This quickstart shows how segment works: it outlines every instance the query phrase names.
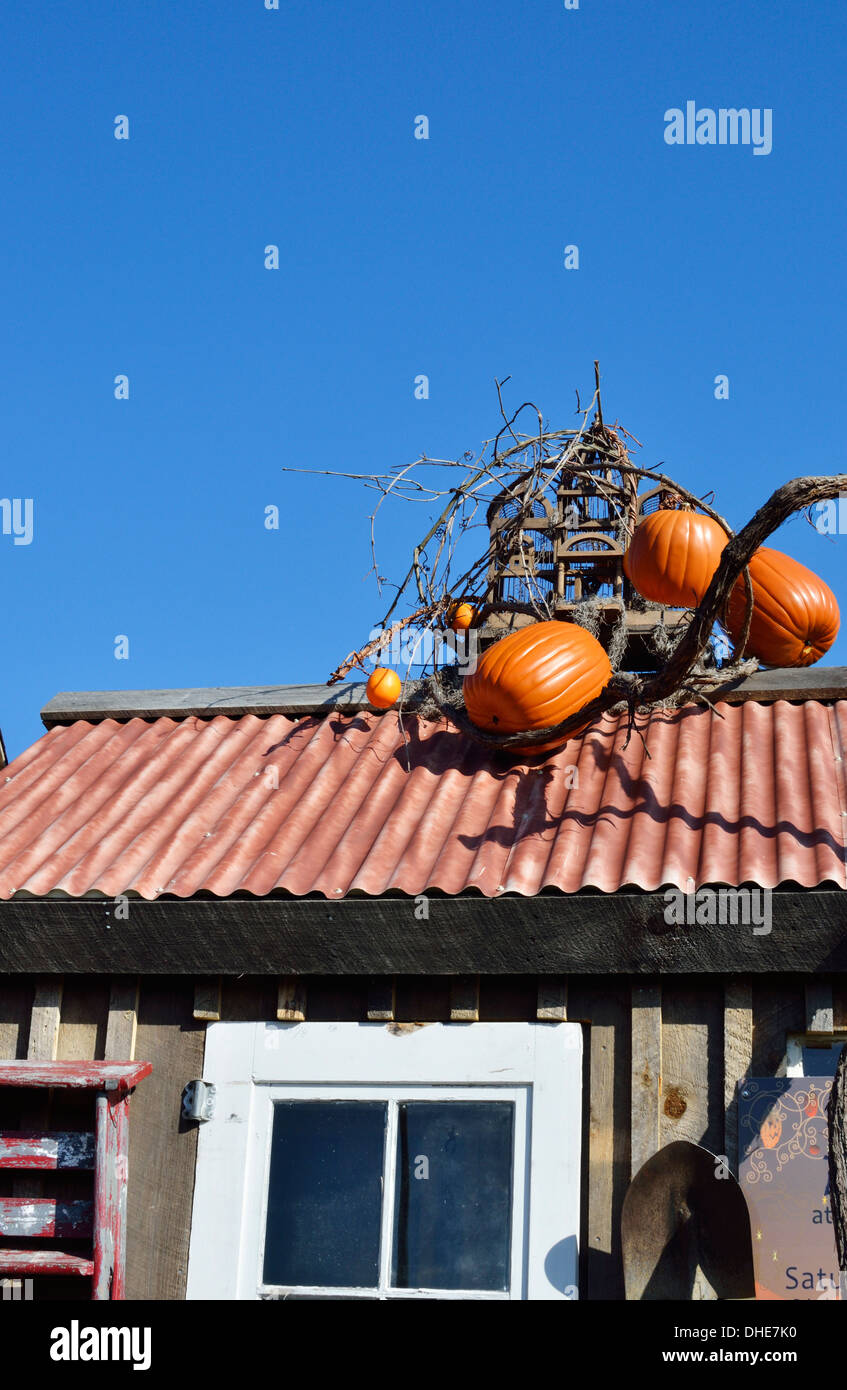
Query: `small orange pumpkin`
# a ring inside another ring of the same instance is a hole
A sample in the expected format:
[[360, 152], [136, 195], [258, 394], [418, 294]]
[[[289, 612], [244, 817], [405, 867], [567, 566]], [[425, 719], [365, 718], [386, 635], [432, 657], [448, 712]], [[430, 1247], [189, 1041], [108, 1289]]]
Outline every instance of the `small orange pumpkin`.
[[470, 603], [460, 602], [450, 609], [448, 617], [449, 626], [455, 632], [467, 630], [472, 627], [476, 618], [476, 610]]
[[673, 607], [696, 607], [706, 593], [728, 539], [722, 527], [709, 516], [687, 509], [660, 509], [644, 517], [636, 528], [623, 560], [624, 572], [638, 592], [646, 599]]
[[[754, 655], [769, 666], [802, 667], [813, 664], [832, 646], [838, 633], [840, 622], [839, 608], [834, 594], [819, 576], [786, 554], [767, 547], [761, 547], [752, 557], [749, 567], [753, 590], [753, 613], [745, 655]], [[726, 628], [735, 642], [740, 637], [745, 617], [745, 590], [743, 573], [732, 588], [726, 610]]]
[[[605, 648], [587, 631], [571, 622], [547, 621], [529, 625], [501, 639], [482, 654], [475, 672], [464, 679], [463, 692], [468, 717], [478, 728], [497, 733], [515, 733], [553, 726], [579, 711], [602, 691], [613, 673]], [[565, 741], [560, 738], [544, 745], [519, 747], [515, 751], [538, 752], [558, 747]]]
[[396, 701], [401, 693], [402, 685], [400, 678], [396, 672], [389, 668], [378, 668], [371, 673], [366, 686], [366, 695], [371, 705], [377, 708], [386, 709], [392, 706]]

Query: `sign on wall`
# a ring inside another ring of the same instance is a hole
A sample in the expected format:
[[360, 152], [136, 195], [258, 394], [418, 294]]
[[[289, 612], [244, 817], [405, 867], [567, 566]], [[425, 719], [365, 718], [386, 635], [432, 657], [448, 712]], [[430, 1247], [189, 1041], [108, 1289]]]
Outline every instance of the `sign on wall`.
[[749, 1206], [757, 1293], [758, 1299], [832, 1299], [838, 1297], [839, 1280], [829, 1191], [827, 1106], [832, 1077], [749, 1078], [738, 1086], [739, 1143], [739, 1181]]

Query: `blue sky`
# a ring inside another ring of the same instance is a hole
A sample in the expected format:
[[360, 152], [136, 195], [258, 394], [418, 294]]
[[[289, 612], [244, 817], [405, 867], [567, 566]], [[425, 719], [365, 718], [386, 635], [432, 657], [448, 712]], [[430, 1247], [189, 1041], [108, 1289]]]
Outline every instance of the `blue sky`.
[[[696, 493], [715, 488], [718, 508], [738, 527], [779, 483], [799, 473], [845, 470], [840, 420], [844, 394], [844, 17], [835, 3], [807, 6], [780, 0], [679, 0], [504, 3], [285, 0], [268, 12], [263, 1], [57, 0], [47, 6], [5, 7], [0, 25], [2, 143], [2, 496], [34, 499], [33, 544], [0, 535], [4, 633], [0, 723], [12, 756], [40, 734], [39, 708], [58, 690], [320, 682], [385, 609], [369, 578], [368, 495], [353, 483], [283, 474], [282, 465], [367, 471], [474, 448], [498, 427], [493, 379], [511, 374], [507, 400], [534, 399], [555, 423], [573, 424], [574, 388], [590, 394], [593, 358], [601, 359], [605, 410], [643, 440], [645, 466], [663, 465]], [[667, 146], [663, 113], [687, 102], [773, 110], [773, 152], [757, 157], [750, 146]], [[774, 542], [820, 572], [847, 607], [846, 536], [825, 540], [799, 518]], [[382, 532], [381, 570], [396, 575], [422, 529], [423, 508], [395, 508]], [[280, 270], [263, 268], [267, 243], [280, 246]], [[563, 248], [579, 245], [580, 269], [564, 270]], [[130, 400], [114, 400], [116, 374], [129, 375]], [[266, 505], [281, 507], [279, 531], [263, 527]], [[416, 374], [430, 377], [430, 399], [413, 398]], [[714, 399], [714, 377], [729, 375], [730, 399]], [[114, 140], [117, 114], [129, 116], [130, 140]], [[414, 139], [416, 115], [429, 116], [430, 140]], [[114, 659], [116, 635], [128, 635], [130, 660]], [[844, 637], [828, 659], [847, 662]]]

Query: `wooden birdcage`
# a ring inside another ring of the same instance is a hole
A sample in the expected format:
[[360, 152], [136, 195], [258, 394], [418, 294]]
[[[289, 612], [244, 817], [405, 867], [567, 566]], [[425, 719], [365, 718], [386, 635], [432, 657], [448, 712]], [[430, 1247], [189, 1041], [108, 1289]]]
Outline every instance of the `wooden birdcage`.
[[675, 626], [684, 618], [681, 610], [647, 607], [624, 575], [623, 556], [638, 519], [659, 506], [664, 490], [660, 485], [639, 495], [634, 477], [620, 471], [593, 444], [590, 433], [551, 482], [540, 488], [534, 475], [514, 482], [490, 503], [487, 518], [492, 542], [486, 601], [499, 607], [488, 619], [486, 635], [495, 640], [506, 630], [546, 617], [572, 621], [575, 609], [593, 600], [601, 641], [607, 644], [624, 614], [627, 632], [622, 668], [652, 670], [657, 662], [645, 638], [661, 621], [666, 628]]

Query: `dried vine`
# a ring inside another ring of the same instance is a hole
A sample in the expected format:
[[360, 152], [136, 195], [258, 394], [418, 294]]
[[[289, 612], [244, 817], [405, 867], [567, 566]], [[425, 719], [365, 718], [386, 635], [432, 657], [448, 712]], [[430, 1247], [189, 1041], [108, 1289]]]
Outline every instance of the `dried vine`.
[[[756, 549], [790, 516], [847, 490], [847, 475], [798, 478], [779, 487], [737, 535], [714, 508], [662, 472], [634, 464], [625, 441], [639, 444], [625, 429], [603, 422], [598, 368], [595, 362], [596, 389], [577, 429], [553, 431], [546, 426], [539, 408], [527, 401], [509, 416], [503, 407], [502, 382], [495, 383], [503, 425], [477, 454], [453, 460], [421, 458], [387, 474], [358, 475], [322, 470], [332, 476], [355, 477], [381, 494], [370, 520], [373, 567], [380, 590], [385, 582], [376, 559], [375, 524], [382, 503], [392, 496], [438, 504], [438, 515], [413, 551], [412, 562], [383, 618], [379, 635], [346, 657], [328, 679], [329, 685], [341, 680], [410, 625], [433, 628], [445, 624], [449, 608], [458, 600], [473, 602], [480, 626], [494, 612], [523, 613], [542, 621], [555, 615], [542, 593], [533, 593], [529, 569], [524, 577], [530, 602], [492, 602], [486, 593], [490, 566], [506, 549], [523, 557], [523, 533], [533, 507], [563, 475], [586, 482], [613, 507], [620, 544], [625, 548], [636, 520], [638, 484], [653, 481], [664, 489], [664, 498], [705, 513], [720, 525], [729, 539], [708, 591], [658, 671], [650, 676], [618, 670], [598, 697], [568, 719], [550, 728], [499, 735], [476, 728], [467, 717], [455, 678], [435, 668], [416, 698], [436, 708], [472, 739], [492, 749], [528, 748], [567, 737], [604, 713], [623, 705], [629, 709], [631, 732], [636, 710], [663, 704], [684, 695], [710, 703], [709, 696], [757, 667], [756, 661], [744, 661], [753, 609], [753, 594], [748, 565]], [[722, 669], [704, 670], [703, 661], [715, 623], [723, 621], [727, 601], [739, 576], [743, 576], [746, 597], [745, 616], [729, 661]], [[489, 536], [485, 548], [464, 571], [453, 577], [458, 541], [473, 526], [485, 526]], [[604, 466], [631, 482], [629, 508], [623, 511], [596, 471]], [[427, 468], [456, 470], [456, 485], [432, 486], [421, 478]], [[410, 589], [418, 602], [407, 617], [395, 618], [397, 606]], [[532, 434], [521, 433], [516, 422], [529, 409], [538, 425]], [[514, 516], [502, 519], [503, 502], [514, 502]], [[496, 529], [489, 526], [495, 508], [501, 518]], [[430, 559], [426, 548], [436, 542], [436, 554]], [[477, 519], [482, 502], [487, 503], [484, 517]]]

